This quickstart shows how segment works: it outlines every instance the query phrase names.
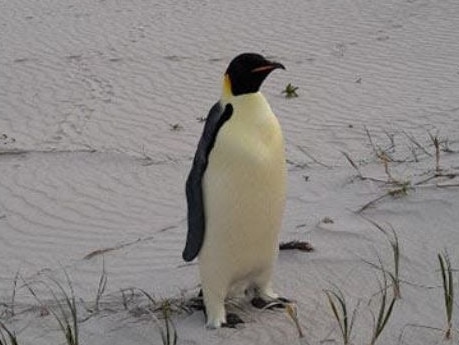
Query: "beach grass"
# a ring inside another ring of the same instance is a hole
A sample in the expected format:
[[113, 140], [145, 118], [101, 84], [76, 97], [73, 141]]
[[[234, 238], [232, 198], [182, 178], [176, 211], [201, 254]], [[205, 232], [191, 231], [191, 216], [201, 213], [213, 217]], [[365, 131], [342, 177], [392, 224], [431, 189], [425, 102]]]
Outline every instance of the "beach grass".
[[395, 296], [389, 297], [389, 284], [387, 279], [387, 275], [384, 270], [382, 270], [383, 282], [380, 286], [381, 293], [379, 301], [378, 312], [377, 310], [376, 316], [372, 311], [373, 325], [371, 338], [370, 345], [374, 345], [377, 341], [388, 322], [393, 310], [396, 300]]
[[340, 289], [336, 288], [336, 291], [332, 290], [326, 290], [324, 291], [326, 295], [331, 309], [336, 320], [338, 324], [344, 345], [348, 345], [351, 344], [351, 338], [355, 319], [357, 312], [357, 306], [350, 312], [345, 297]]
[[[172, 306], [173, 302], [169, 299], [165, 299], [161, 301], [157, 301], [152, 295], [143, 289], [137, 288], [149, 301], [153, 307], [153, 311], [148, 311], [153, 315], [155, 319], [155, 325], [161, 336], [162, 342], [163, 345], [176, 345], [178, 340], [178, 336], [176, 328], [174, 323], [171, 318], [172, 310]], [[160, 317], [158, 318], [154, 312], [156, 311], [160, 311]], [[161, 324], [161, 318], [163, 321]]]
[[389, 223], [390, 232], [380, 224], [373, 220], [367, 217], [362, 216], [365, 220], [369, 222], [377, 229], [386, 237], [391, 247], [392, 252], [393, 264], [393, 269], [389, 270], [384, 267], [380, 258], [379, 258], [379, 265], [366, 261], [365, 262], [378, 269], [382, 271], [383, 273], [388, 275], [391, 281], [393, 289], [393, 295], [395, 299], [401, 299], [401, 293], [400, 262], [400, 245], [399, 241], [398, 236], [394, 228]]
[[161, 305], [162, 315], [163, 321], [163, 325], [160, 325], [158, 321], [157, 326], [160, 333], [163, 345], [176, 345], [178, 340], [177, 330], [170, 316], [171, 312], [171, 306], [169, 300], [164, 300]]
[[76, 300], [73, 288], [69, 275], [64, 271], [68, 287], [70, 292], [67, 292], [63, 286], [54, 277], [48, 277], [50, 283], [43, 281], [37, 282], [44, 285], [50, 293], [57, 307], [50, 306], [41, 299], [31, 285], [31, 284], [24, 281], [25, 285], [29, 291], [41, 306], [43, 308], [49, 311], [54, 317], [58, 324], [59, 328], [65, 337], [66, 343], [68, 345], [79, 345], [79, 327]]
[[438, 256], [442, 281], [445, 309], [446, 316], [446, 320], [445, 339], [450, 340], [452, 337], [452, 322], [454, 303], [454, 294], [453, 271], [447, 250], [443, 253], [439, 253]]

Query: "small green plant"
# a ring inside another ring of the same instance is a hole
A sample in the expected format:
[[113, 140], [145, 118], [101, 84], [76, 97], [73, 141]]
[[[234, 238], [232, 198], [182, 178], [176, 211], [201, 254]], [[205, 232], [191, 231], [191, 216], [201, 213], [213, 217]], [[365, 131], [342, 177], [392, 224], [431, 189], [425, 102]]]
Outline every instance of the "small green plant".
[[394, 189], [389, 190], [387, 193], [389, 195], [396, 198], [396, 197], [400, 197], [408, 195], [408, 191], [411, 189], [411, 185], [410, 182], [400, 182], [398, 187]]
[[452, 318], [454, 302], [453, 274], [451, 264], [448, 253], [445, 250], [445, 253], [438, 253], [438, 259], [440, 264], [440, 268], [442, 279], [445, 307], [447, 324], [445, 334], [445, 339], [449, 340], [452, 336]]
[[369, 345], [374, 345], [387, 324], [388, 321], [392, 313], [396, 298], [393, 296], [389, 303], [388, 298], [388, 293], [389, 287], [385, 271], [383, 269], [383, 285], [381, 285], [381, 297], [379, 305], [379, 309], [376, 317], [372, 312], [373, 322], [373, 327], [371, 340]]
[[[0, 321], [0, 345], [18, 345], [17, 337], [16, 336], [5, 324]], [[4, 333], [3, 332], [7, 333], [6, 334], [6, 338]]]
[[398, 238], [397, 234], [391, 226], [393, 237], [390, 239], [388, 235], [388, 240], [391, 246], [393, 255], [394, 267], [394, 272], [388, 272], [390, 278], [391, 278], [393, 286], [393, 293], [395, 299], [401, 299], [400, 278], [399, 272], [400, 264], [400, 250]]
[[178, 338], [176, 329], [174, 324], [170, 317], [171, 310], [171, 306], [169, 300], [164, 300], [161, 305], [162, 315], [164, 322], [164, 327], [157, 325], [161, 335], [163, 345], [176, 345]]
[[[61, 329], [65, 336], [68, 345], [79, 345], [79, 332], [77, 312], [75, 297], [72, 285], [68, 276], [67, 273], [65, 273], [70, 291], [70, 294], [68, 294], [61, 284], [56, 280], [52, 279], [54, 283], [60, 291], [68, 310], [67, 312], [61, 304], [61, 299], [51, 291], [54, 299], [59, 307], [60, 317], [57, 312], [52, 312], [58, 322]], [[70, 316], [66, 315], [70, 311]]]
[[295, 86], [294, 86], [290, 83], [288, 84], [287, 84], [285, 88], [282, 92], [282, 94], [285, 94], [285, 97], [288, 98], [293, 98], [298, 97], [297, 90], [300, 88]]
[[392, 235], [381, 225], [369, 218], [362, 216], [362, 217], [369, 222], [385, 235], [392, 249], [393, 259], [393, 271], [386, 270], [383, 265], [381, 259], [379, 257], [379, 265], [366, 261], [365, 262], [378, 269], [389, 276], [392, 284], [393, 290], [393, 295], [395, 299], [401, 299], [400, 276], [400, 247], [398, 237], [396, 232], [393, 227], [389, 224]]
[[348, 345], [351, 344], [351, 337], [356, 314], [357, 310], [357, 307], [354, 308], [351, 315], [348, 314], [347, 302], [341, 290], [337, 289], [337, 292], [330, 290], [326, 290], [324, 291], [327, 297], [328, 301], [339, 327], [342, 337], [344, 345]]
[[[153, 313], [157, 311], [161, 311], [161, 317], [164, 321], [164, 325], [161, 326], [158, 318], [154, 314], [156, 322], [155, 321], [156, 326], [160, 332], [163, 345], [176, 345], [178, 338], [176, 329], [174, 324], [170, 316], [172, 311], [171, 304], [170, 300], [166, 299], [161, 302], [159, 308], [153, 308]], [[139, 287], [138, 289], [151, 303], [153, 307], [157, 306], [158, 302], [149, 293]]]

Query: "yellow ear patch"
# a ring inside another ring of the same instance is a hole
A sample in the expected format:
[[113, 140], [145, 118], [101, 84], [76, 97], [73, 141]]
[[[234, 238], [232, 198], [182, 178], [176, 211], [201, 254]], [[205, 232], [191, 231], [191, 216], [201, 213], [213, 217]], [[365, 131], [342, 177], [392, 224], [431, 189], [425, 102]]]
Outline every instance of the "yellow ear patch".
[[230, 78], [228, 74], [225, 74], [223, 79], [222, 96], [222, 100], [228, 99], [232, 97], [233, 95], [231, 86], [231, 82]]

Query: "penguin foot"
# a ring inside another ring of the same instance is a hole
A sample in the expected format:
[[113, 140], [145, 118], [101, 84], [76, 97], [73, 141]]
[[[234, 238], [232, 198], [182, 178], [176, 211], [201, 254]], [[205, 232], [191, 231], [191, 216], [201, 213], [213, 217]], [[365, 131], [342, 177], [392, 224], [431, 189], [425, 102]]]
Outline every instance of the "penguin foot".
[[[187, 304], [189, 308], [203, 312], [207, 319], [207, 314], [203, 298], [203, 293], [202, 288], [196, 297], [191, 298]], [[230, 328], [236, 328], [236, 325], [245, 323], [237, 314], [233, 313], [226, 313], [226, 323], [222, 323], [221, 327]], [[212, 324], [207, 326], [208, 328], [215, 329], [221, 326]]]
[[204, 311], [205, 314], [205, 307], [203, 299], [203, 295], [202, 288], [199, 292], [198, 296], [190, 299], [187, 304], [188, 307], [194, 310], [203, 311]]
[[222, 327], [229, 328], [236, 328], [237, 325], [245, 323], [237, 314], [233, 313], [228, 313], [226, 316], [226, 323], [224, 323], [223, 322]]
[[255, 308], [260, 309], [266, 309], [285, 308], [287, 304], [292, 302], [286, 298], [280, 297], [279, 297], [275, 299], [266, 301], [262, 297], [259, 296], [255, 297], [251, 300], [251, 303]]

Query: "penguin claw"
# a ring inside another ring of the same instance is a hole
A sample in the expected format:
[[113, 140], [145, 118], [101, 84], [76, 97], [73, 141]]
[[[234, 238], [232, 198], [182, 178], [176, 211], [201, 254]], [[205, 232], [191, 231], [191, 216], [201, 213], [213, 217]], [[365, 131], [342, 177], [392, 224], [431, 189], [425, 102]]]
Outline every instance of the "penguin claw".
[[258, 309], [266, 309], [285, 308], [287, 304], [292, 302], [286, 298], [282, 297], [279, 297], [275, 299], [267, 301], [262, 298], [258, 296], [254, 297], [251, 301], [252, 306], [253, 306]]
[[201, 289], [197, 297], [194, 297], [189, 300], [187, 304], [188, 307], [192, 309], [200, 311], [203, 310], [206, 315], [205, 307], [203, 299], [203, 296], [202, 289]]
[[284, 297], [278, 297], [277, 299], [278, 301], [283, 303], [286, 304], [292, 303], [292, 301]]
[[245, 323], [237, 314], [233, 313], [228, 313], [226, 316], [226, 323], [224, 323], [223, 322], [222, 327], [229, 328], [236, 328], [237, 325]]

